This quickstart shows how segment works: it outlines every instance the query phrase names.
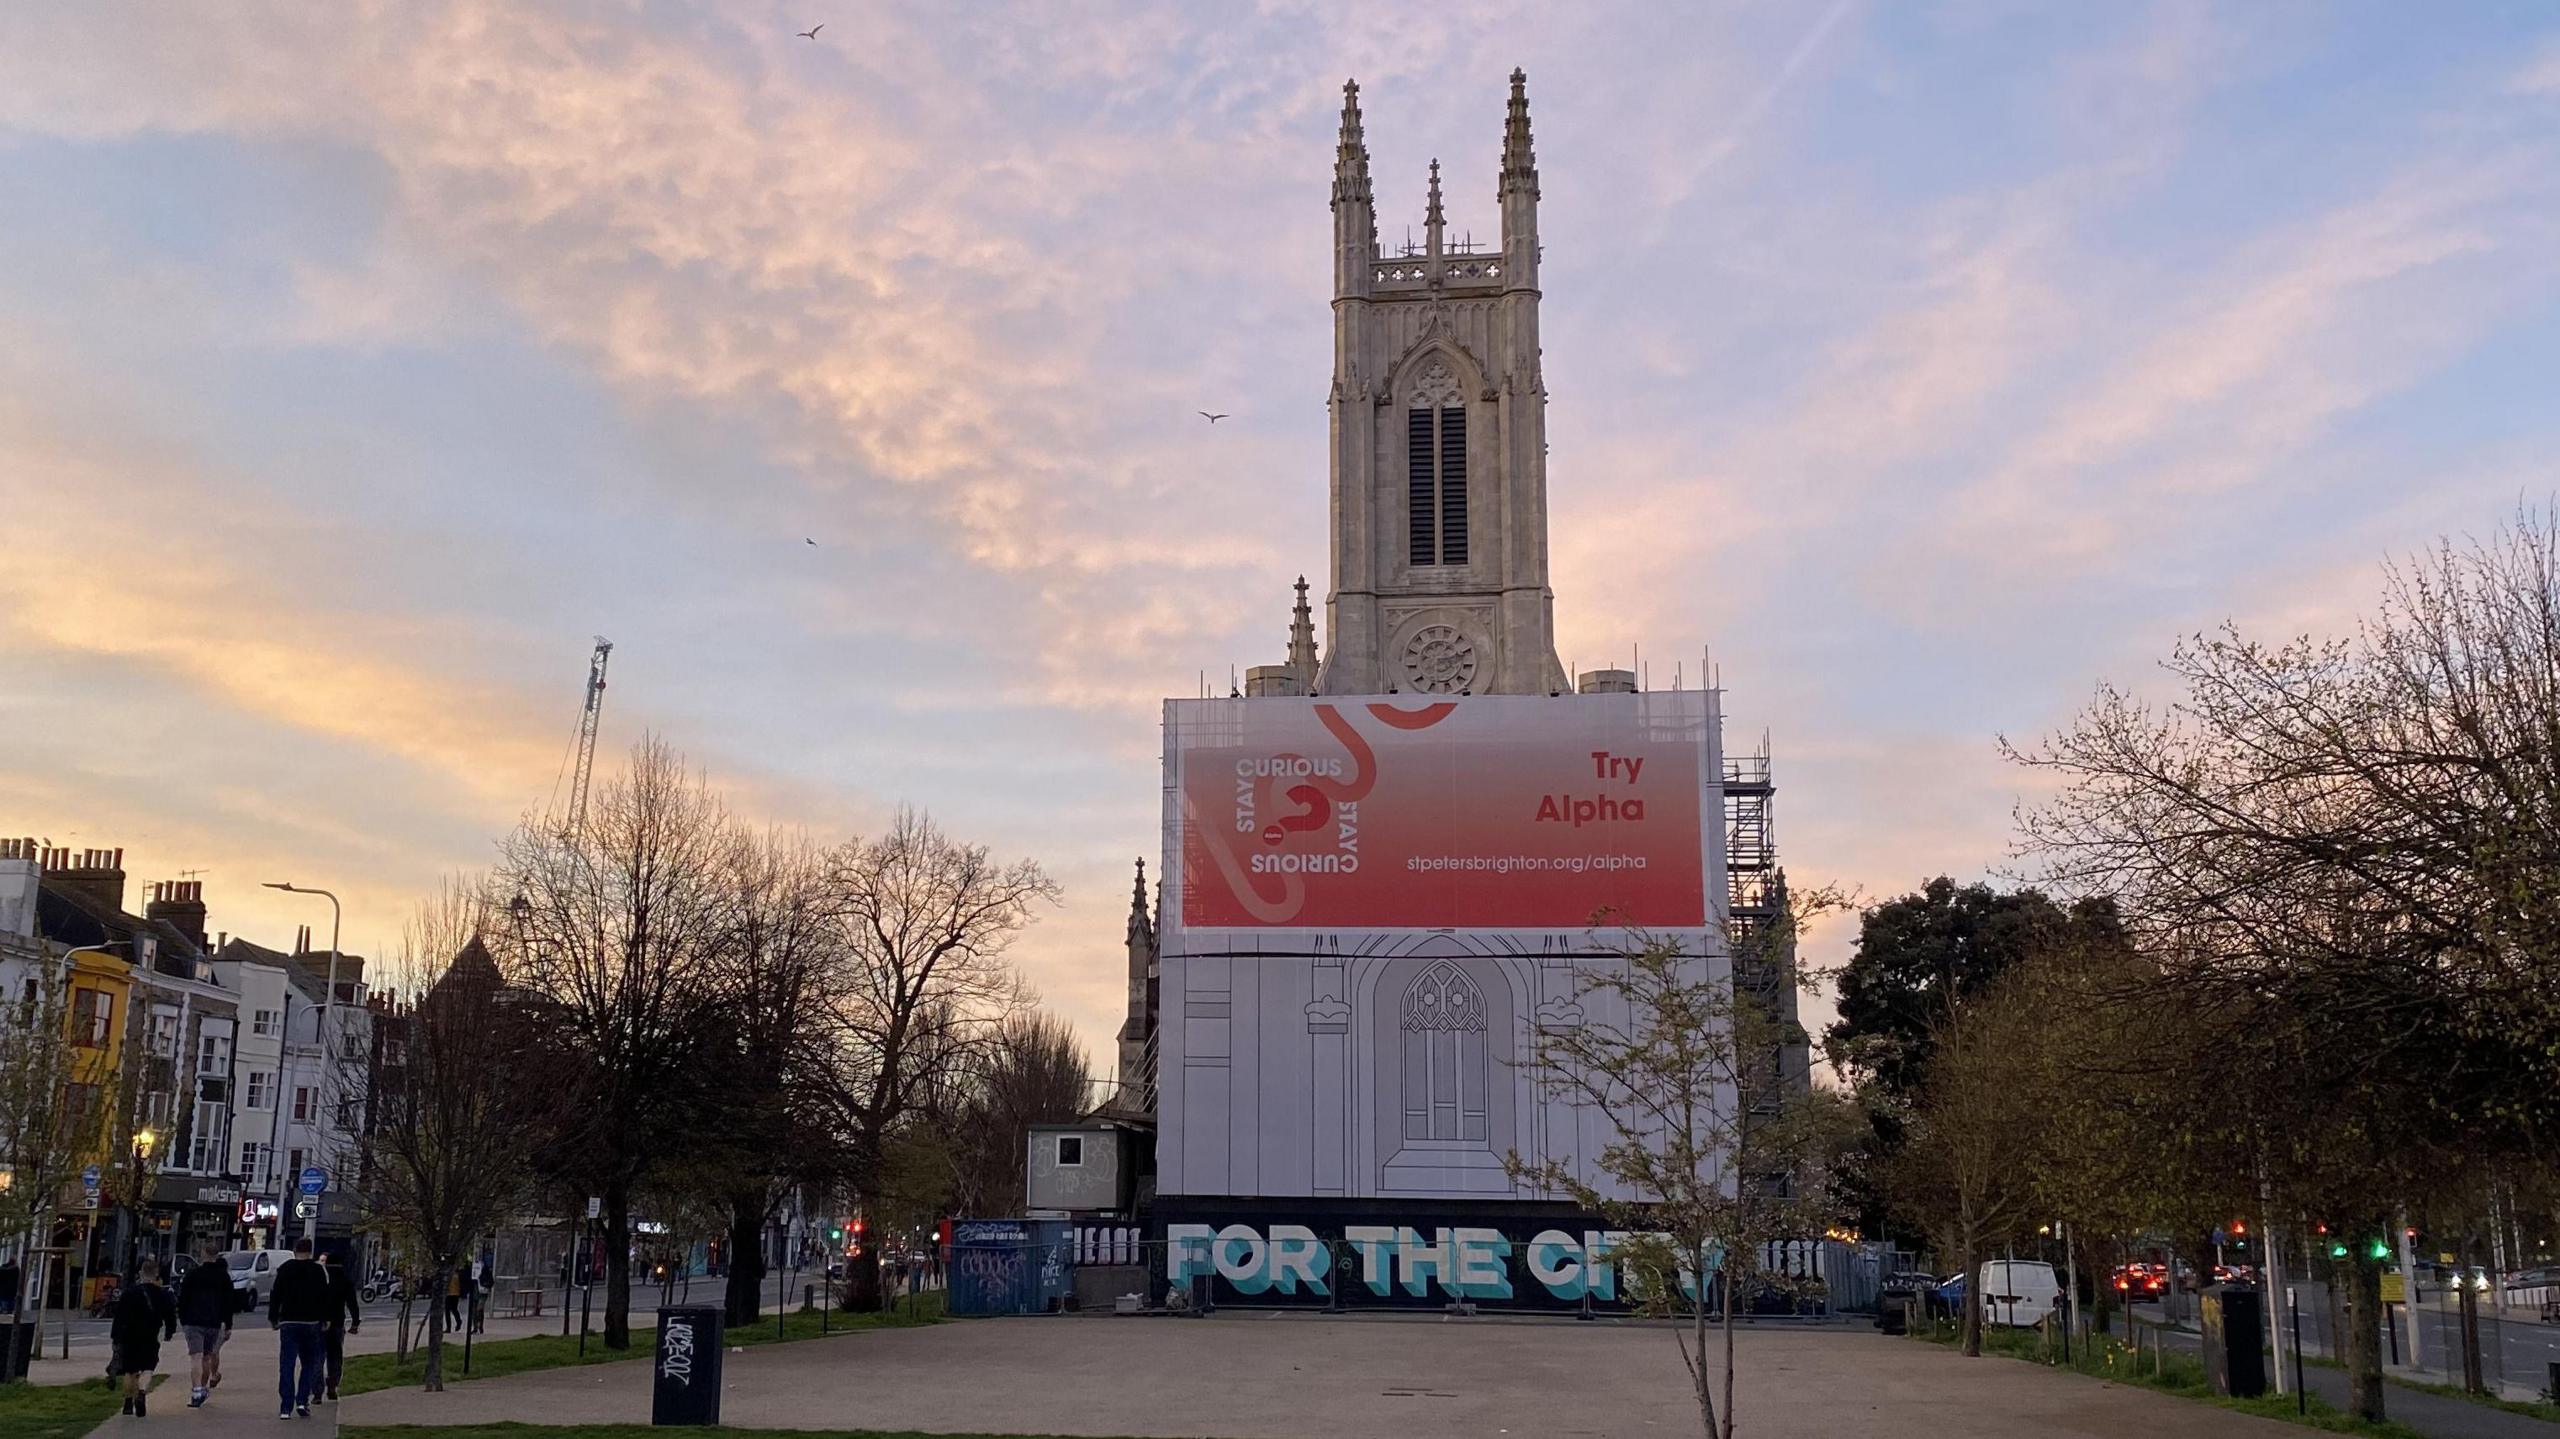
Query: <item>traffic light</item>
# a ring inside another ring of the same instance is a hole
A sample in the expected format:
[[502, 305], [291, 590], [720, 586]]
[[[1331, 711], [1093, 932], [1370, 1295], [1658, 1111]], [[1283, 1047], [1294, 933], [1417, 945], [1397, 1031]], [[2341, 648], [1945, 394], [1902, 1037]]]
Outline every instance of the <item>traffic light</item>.
[[2372, 1259], [2379, 1260], [2387, 1259], [2391, 1252], [2391, 1247], [2387, 1239], [2378, 1237], [2370, 1245], [2369, 1255]]

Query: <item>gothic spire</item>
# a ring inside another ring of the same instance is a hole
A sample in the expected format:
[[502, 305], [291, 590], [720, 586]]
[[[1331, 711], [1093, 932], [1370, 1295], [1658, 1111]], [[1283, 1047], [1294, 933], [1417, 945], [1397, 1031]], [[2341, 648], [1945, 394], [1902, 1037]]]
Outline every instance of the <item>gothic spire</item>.
[[1297, 672], [1305, 689], [1312, 691], [1318, 671], [1318, 658], [1309, 598], [1309, 584], [1302, 574], [1295, 583], [1296, 596], [1291, 627], [1287, 664]]
[[1142, 856], [1136, 863], [1136, 876], [1133, 888], [1133, 897], [1128, 929], [1132, 938], [1146, 938], [1152, 935], [1149, 913], [1144, 861]]
[[1528, 103], [1525, 91], [1525, 71], [1516, 67], [1511, 76], [1511, 87], [1506, 120], [1500, 188], [1505, 193], [1516, 187], [1525, 189], [1534, 195], [1537, 189], [1537, 176], [1532, 145]]
[[1442, 253], [1445, 224], [1440, 179], [1440, 162], [1435, 158], [1431, 161], [1426, 218], [1426, 247], [1429, 254], [1436, 258]]
[[1336, 176], [1333, 191], [1334, 204], [1368, 201], [1372, 195], [1369, 167], [1356, 81], [1346, 80], [1338, 144]]

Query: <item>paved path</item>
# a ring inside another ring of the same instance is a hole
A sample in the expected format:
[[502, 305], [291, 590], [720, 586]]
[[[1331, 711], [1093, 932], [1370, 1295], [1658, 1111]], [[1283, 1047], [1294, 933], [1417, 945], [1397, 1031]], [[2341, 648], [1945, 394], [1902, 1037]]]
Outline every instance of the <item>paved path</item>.
[[160, 1377], [150, 1397], [148, 1418], [138, 1421], [116, 1415], [93, 1431], [93, 1439], [145, 1439], [146, 1435], [185, 1436], [189, 1439], [244, 1439], [253, 1434], [265, 1439], [333, 1439], [337, 1432], [336, 1405], [316, 1404], [311, 1421], [286, 1424], [277, 1419], [277, 1351], [274, 1333], [262, 1325], [238, 1329], [223, 1350], [224, 1379], [203, 1408], [188, 1408], [188, 1368], [182, 1338], [163, 1344]]
[[[1630, 1325], [1228, 1314], [1205, 1320], [1087, 1317], [974, 1321], [734, 1351], [725, 1356], [724, 1423], [740, 1426], [1276, 1439], [1476, 1439], [1480, 1436], [1613, 1436], [1695, 1432], [1696, 1411], [1669, 1331]], [[1740, 1335], [1742, 1426], [1766, 1439], [1832, 1439], [1960, 1433], [1968, 1439], [2072, 1439], [2165, 1433], [2202, 1439], [2287, 1439], [2299, 1429], [1999, 1357], [1969, 1361], [1942, 1348], [1859, 1329], [1753, 1330]], [[349, 1423], [647, 1422], [649, 1369], [639, 1363], [560, 1370], [458, 1385], [439, 1396], [404, 1390], [353, 1397], [343, 1405]]]

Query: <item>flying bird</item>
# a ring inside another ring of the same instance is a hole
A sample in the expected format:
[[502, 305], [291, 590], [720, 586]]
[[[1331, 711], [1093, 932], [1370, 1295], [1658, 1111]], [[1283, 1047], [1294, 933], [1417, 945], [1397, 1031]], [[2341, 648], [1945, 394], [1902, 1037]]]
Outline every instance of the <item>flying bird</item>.
[[795, 32], [798, 38], [806, 38], [814, 41], [817, 37], [818, 32], [824, 28], [823, 21], [808, 31], [800, 32]]
[[814, 538], [808, 538], [804, 537], [804, 541], [807, 545], [814, 546], [815, 542]]
[[1213, 413], [1202, 411], [1197, 411], [1201, 416], [1213, 425], [1218, 421], [1230, 416], [1224, 413]]

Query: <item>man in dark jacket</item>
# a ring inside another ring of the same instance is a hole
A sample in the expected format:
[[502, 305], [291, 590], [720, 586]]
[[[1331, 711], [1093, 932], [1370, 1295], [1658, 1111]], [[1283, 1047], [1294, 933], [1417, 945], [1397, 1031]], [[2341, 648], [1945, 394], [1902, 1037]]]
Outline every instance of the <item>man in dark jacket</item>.
[[144, 1258], [137, 1267], [134, 1282], [123, 1287], [113, 1310], [110, 1334], [115, 1362], [122, 1377], [125, 1396], [122, 1413], [138, 1418], [146, 1417], [148, 1376], [156, 1371], [161, 1341], [175, 1334], [177, 1322], [176, 1309], [160, 1282], [160, 1266], [156, 1259]]
[[325, 1348], [325, 1393], [327, 1401], [336, 1402], [343, 1368], [345, 1335], [361, 1331], [361, 1311], [359, 1295], [339, 1256], [332, 1252], [321, 1256], [330, 1284], [330, 1313], [323, 1329]]
[[184, 1333], [191, 1366], [189, 1407], [202, 1407], [220, 1379], [219, 1353], [230, 1334], [239, 1299], [219, 1250], [208, 1244], [180, 1283], [177, 1294], [178, 1321]]
[[321, 1387], [325, 1350], [323, 1327], [330, 1319], [332, 1300], [328, 1275], [312, 1258], [312, 1242], [306, 1237], [294, 1241], [294, 1256], [275, 1271], [269, 1299], [269, 1319], [279, 1338], [279, 1417], [310, 1418], [310, 1407]]

